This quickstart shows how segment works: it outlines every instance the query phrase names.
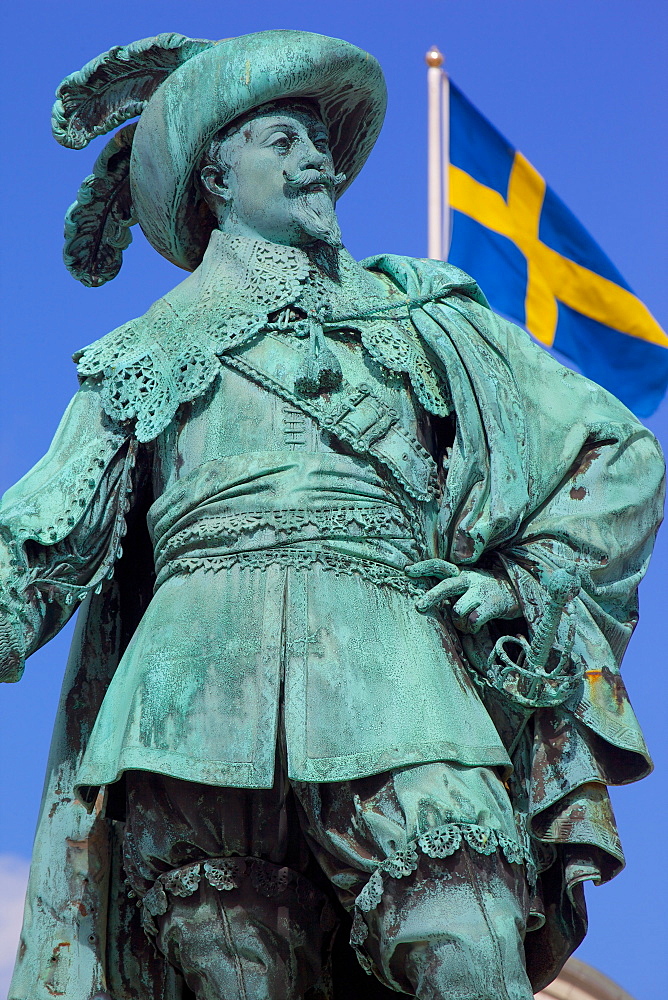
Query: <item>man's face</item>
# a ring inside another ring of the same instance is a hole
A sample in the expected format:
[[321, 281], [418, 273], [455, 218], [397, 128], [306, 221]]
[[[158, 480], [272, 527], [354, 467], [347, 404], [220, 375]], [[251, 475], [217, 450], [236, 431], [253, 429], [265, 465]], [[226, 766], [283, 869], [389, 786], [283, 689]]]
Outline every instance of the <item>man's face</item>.
[[282, 244], [303, 245], [320, 239], [334, 246], [341, 246], [340, 231], [335, 213], [335, 177], [327, 130], [316, 114], [306, 109], [287, 108], [258, 115], [221, 142], [216, 162], [203, 170], [202, 180], [212, 194], [220, 196], [221, 208], [218, 212], [220, 228], [225, 232], [251, 236]]

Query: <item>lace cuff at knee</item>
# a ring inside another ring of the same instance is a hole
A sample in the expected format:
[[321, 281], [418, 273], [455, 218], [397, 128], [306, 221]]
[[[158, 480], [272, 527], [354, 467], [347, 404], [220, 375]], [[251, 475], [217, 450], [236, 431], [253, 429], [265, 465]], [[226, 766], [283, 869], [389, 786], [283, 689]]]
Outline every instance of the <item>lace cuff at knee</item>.
[[[307, 907], [323, 906], [324, 895], [311, 881], [294, 870], [252, 857], [220, 857], [185, 865], [161, 875], [145, 895], [138, 898], [137, 904], [141, 909], [142, 924], [146, 933], [153, 936], [159, 932], [154, 918], [166, 914], [170, 904], [170, 897], [188, 897], [198, 891], [202, 880], [214, 889], [222, 892], [240, 888], [245, 880], [249, 881], [257, 893], [269, 899], [279, 898], [289, 893], [296, 897], [300, 905]], [[137, 892], [131, 888], [130, 895], [137, 896]]]
[[381, 902], [387, 878], [396, 879], [409, 876], [419, 868], [419, 852], [433, 859], [444, 859], [454, 854], [464, 842], [475, 852], [485, 855], [500, 851], [508, 863], [526, 866], [528, 883], [536, 884], [536, 867], [528, 842], [523, 844], [494, 829], [480, 826], [476, 824], [449, 823], [427, 831], [408, 843], [405, 848], [387, 857], [376, 869], [363, 889], [356, 898], [350, 942], [356, 953], [360, 963], [367, 973], [372, 971], [372, 964], [362, 949], [368, 935], [368, 927], [363, 915], [374, 910]]

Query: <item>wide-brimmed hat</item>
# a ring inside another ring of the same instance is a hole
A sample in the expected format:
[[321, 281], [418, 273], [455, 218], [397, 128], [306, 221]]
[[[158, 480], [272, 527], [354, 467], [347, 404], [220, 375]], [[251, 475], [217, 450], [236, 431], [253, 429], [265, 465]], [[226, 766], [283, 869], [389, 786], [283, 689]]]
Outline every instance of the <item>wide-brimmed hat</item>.
[[199, 265], [216, 222], [195, 188], [195, 169], [214, 134], [241, 116], [269, 102], [287, 99], [306, 100], [317, 108], [329, 134], [336, 172], [347, 175], [337, 193], [341, 193], [359, 173], [380, 132], [386, 107], [386, 89], [382, 70], [373, 56], [342, 40], [302, 31], [271, 30], [214, 42], [172, 34], [159, 36], [112, 49], [66, 79], [59, 88], [53, 115], [54, 136], [64, 145], [81, 149], [92, 139], [139, 115], [139, 121], [120, 130], [105, 147], [66, 217], [65, 262], [74, 276], [88, 285], [100, 285], [119, 272], [122, 251], [130, 241], [129, 226], [138, 221], [151, 244], [170, 261], [190, 271]]

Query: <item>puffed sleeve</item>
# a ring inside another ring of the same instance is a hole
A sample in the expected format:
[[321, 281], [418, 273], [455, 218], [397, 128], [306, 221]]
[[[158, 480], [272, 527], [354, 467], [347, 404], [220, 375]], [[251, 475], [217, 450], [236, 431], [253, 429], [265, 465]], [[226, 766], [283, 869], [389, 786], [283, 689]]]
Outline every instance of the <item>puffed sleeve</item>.
[[[445, 363], [458, 421], [457, 437], [449, 460], [448, 487], [441, 510], [444, 557], [457, 564], [503, 568], [514, 585], [530, 639], [550, 603], [549, 584], [556, 569], [576, 570], [582, 587], [563, 618], [555, 640], [555, 654], [567, 647], [569, 634], [574, 632], [570, 658], [582, 684], [561, 708], [538, 712], [535, 726], [552, 726], [536, 740], [541, 779], [535, 781], [534, 813], [550, 808], [573, 784], [588, 780], [619, 784], [644, 776], [650, 768], [649, 755], [623, 685], [619, 666], [638, 618], [637, 588], [646, 570], [663, 511], [665, 462], [655, 438], [619, 401], [597, 385], [558, 364], [524, 332], [476, 302], [454, 296], [448, 304], [427, 308], [433, 328], [422, 319], [423, 332]], [[596, 749], [566, 777], [554, 762], [573, 764], [575, 753], [557, 754], [554, 747], [564, 743], [563, 726]], [[486, 663], [495, 633], [491, 627], [467, 642], [472, 658]]]
[[545, 503], [528, 517], [511, 544], [503, 550], [504, 562], [521, 597], [524, 614], [531, 627], [540, 618], [547, 602], [544, 583], [558, 567], [576, 567], [581, 583], [581, 591], [563, 621], [560, 639], [563, 644], [569, 626], [575, 629], [571, 658], [581, 667], [583, 686], [566, 705], [577, 720], [624, 754], [612, 753], [606, 779], [617, 784], [646, 774], [649, 759], [640, 731], [630, 706], [619, 670], [621, 661], [638, 618], [637, 588], [646, 570], [662, 513], [663, 489], [663, 458], [651, 433], [639, 425], [622, 438], [587, 442], [559, 485]]
[[0, 681], [16, 681], [22, 676], [25, 658], [55, 635], [69, 619], [90, 590], [100, 587], [120, 554], [120, 542], [125, 530], [125, 514], [130, 503], [136, 442], [122, 426], [110, 420], [103, 411], [96, 386], [84, 383], [67, 408], [47, 454], [0, 500]]

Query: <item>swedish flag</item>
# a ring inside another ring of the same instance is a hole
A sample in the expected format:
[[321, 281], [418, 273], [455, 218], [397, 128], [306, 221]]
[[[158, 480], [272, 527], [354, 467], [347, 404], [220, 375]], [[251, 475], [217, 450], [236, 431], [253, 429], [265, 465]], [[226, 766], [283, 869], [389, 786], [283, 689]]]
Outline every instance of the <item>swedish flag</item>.
[[603, 251], [525, 157], [511, 146], [450, 80], [450, 202], [453, 213], [451, 246], [448, 260], [475, 276], [494, 309], [521, 324], [546, 347], [552, 347], [574, 362], [581, 372], [618, 396], [635, 414], [646, 417], [656, 409], [668, 386], [668, 337], [642, 302], [636, 296]]

